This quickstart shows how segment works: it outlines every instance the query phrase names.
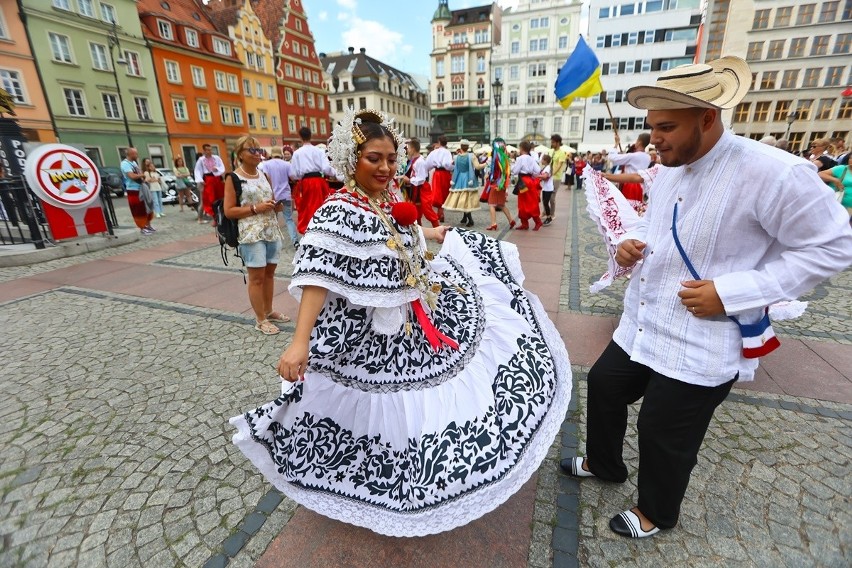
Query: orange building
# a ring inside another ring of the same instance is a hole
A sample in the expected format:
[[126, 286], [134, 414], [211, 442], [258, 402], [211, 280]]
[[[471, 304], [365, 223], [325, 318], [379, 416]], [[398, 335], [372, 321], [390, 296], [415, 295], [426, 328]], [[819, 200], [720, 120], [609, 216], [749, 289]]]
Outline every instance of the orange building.
[[29, 142], [53, 142], [57, 140], [48, 107], [27, 37], [27, 33], [19, 16], [17, 6], [12, 2], [0, 2], [0, 88], [7, 90], [15, 101], [15, 118], [22, 129], [25, 136]]
[[313, 38], [301, 0], [292, 0], [288, 2], [275, 2], [263, 0], [252, 0], [252, 4], [267, 37], [271, 40], [276, 57], [276, 75], [278, 83], [278, 97], [282, 126], [282, 136], [285, 143], [299, 144], [298, 130], [303, 126], [309, 127], [313, 134], [313, 139], [318, 142], [326, 140], [331, 132], [329, 113], [328, 93], [323, 85], [323, 75]]
[[230, 166], [229, 154], [237, 137], [249, 133], [242, 91], [242, 66], [231, 39], [217, 30], [200, 0], [138, 0], [137, 5], [143, 33], [150, 44], [173, 157], [182, 156], [188, 167], [192, 168], [203, 144], [210, 144], [216, 154], [223, 156], [226, 167]]

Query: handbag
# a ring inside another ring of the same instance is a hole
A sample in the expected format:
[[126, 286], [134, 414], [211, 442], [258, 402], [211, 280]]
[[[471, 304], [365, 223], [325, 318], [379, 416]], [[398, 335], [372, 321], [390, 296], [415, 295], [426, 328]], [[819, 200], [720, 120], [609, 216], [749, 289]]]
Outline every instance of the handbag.
[[513, 188], [512, 194], [517, 196], [522, 192], [526, 191], [528, 189], [523, 181], [522, 177], [519, 175], [515, 184]]
[[[742, 353], [744, 358], [756, 358], [766, 355], [780, 347], [780, 342], [776, 336], [770, 322], [768, 311], [768, 307], [766, 307], [762, 318], [754, 324], [741, 324], [735, 316], [726, 316], [738, 326], [741, 333], [743, 346]], [[688, 257], [679, 240], [676, 227], [678, 205], [676, 203], [674, 207], [672, 226], [671, 230], [676, 247], [686, 265], [688, 270], [696, 281], [701, 279]]]
[[849, 171], [849, 166], [847, 165], [844, 172], [843, 176], [841, 176], [840, 180], [841, 190], [835, 190], [835, 197], [837, 201], [842, 203], [845, 195], [845, 188], [843, 188], [843, 181], [848, 173]]

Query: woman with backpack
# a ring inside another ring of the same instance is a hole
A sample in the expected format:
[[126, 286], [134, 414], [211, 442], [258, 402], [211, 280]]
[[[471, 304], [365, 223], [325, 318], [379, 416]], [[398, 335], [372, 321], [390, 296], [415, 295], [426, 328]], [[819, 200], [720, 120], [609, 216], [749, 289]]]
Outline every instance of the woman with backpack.
[[234, 151], [238, 166], [225, 180], [224, 211], [226, 217], [238, 220], [239, 252], [248, 271], [248, 295], [256, 320], [255, 329], [266, 335], [278, 334], [280, 330], [273, 322], [290, 322], [289, 316], [273, 310], [274, 276], [277, 266], [282, 243], [281, 233], [277, 220], [277, 213], [283, 210], [283, 204], [275, 201], [271, 184], [265, 174], [257, 169], [264, 153], [258, 141], [250, 136], [242, 136], [237, 142]]
[[[561, 338], [538, 299], [522, 287], [523, 275], [516, 246], [470, 230], [418, 226], [416, 205], [399, 201], [392, 189], [397, 162], [403, 158], [403, 141], [383, 112], [349, 108], [335, 127], [327, 149], [333, 167], [345, 177], [345, 188], [327, 197], [315, 214], [297, 252], [290, 290], [301, 302], [292, 341], [277, 362], [283, 391], [279, 398], [231, 419], [238, 430], [233, 442], [281, 492], [318, 513], [390, 536], [416, 536], [436, 533], [464, 525], [494, 509], [518, 490], [540, 466], [563, 422], [571, 391], [570, 364]], [[427, 248], [427, 240], [444, 244], [437, 254]]]

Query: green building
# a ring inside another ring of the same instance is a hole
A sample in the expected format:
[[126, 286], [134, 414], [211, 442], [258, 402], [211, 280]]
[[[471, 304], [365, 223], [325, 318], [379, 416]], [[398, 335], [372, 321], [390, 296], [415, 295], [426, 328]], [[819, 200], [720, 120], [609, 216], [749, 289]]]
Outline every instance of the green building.
[[166, 127], [151, 55], [142, 33], [135, 0], [20, 0], [25, 24], [60, 143], [83, 148], [95, 162], [105, 166], [118, 166], [125, 148], [132, 144], [138, 148], [140, 157], [151, 157], [157, 165], [171, 164]]

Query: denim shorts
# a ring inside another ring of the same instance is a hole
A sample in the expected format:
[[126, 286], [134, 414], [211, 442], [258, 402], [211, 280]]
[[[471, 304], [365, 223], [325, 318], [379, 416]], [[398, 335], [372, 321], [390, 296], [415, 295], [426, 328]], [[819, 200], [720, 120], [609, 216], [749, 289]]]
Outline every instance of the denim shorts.
[[280, 251], [282, 246], [280, 238], [273, 241], [262, 241], [251, 243], [239, 244], [239, 252], [246, 266], [250, 268], [263, 268], [269, 264], [278, 264]]

